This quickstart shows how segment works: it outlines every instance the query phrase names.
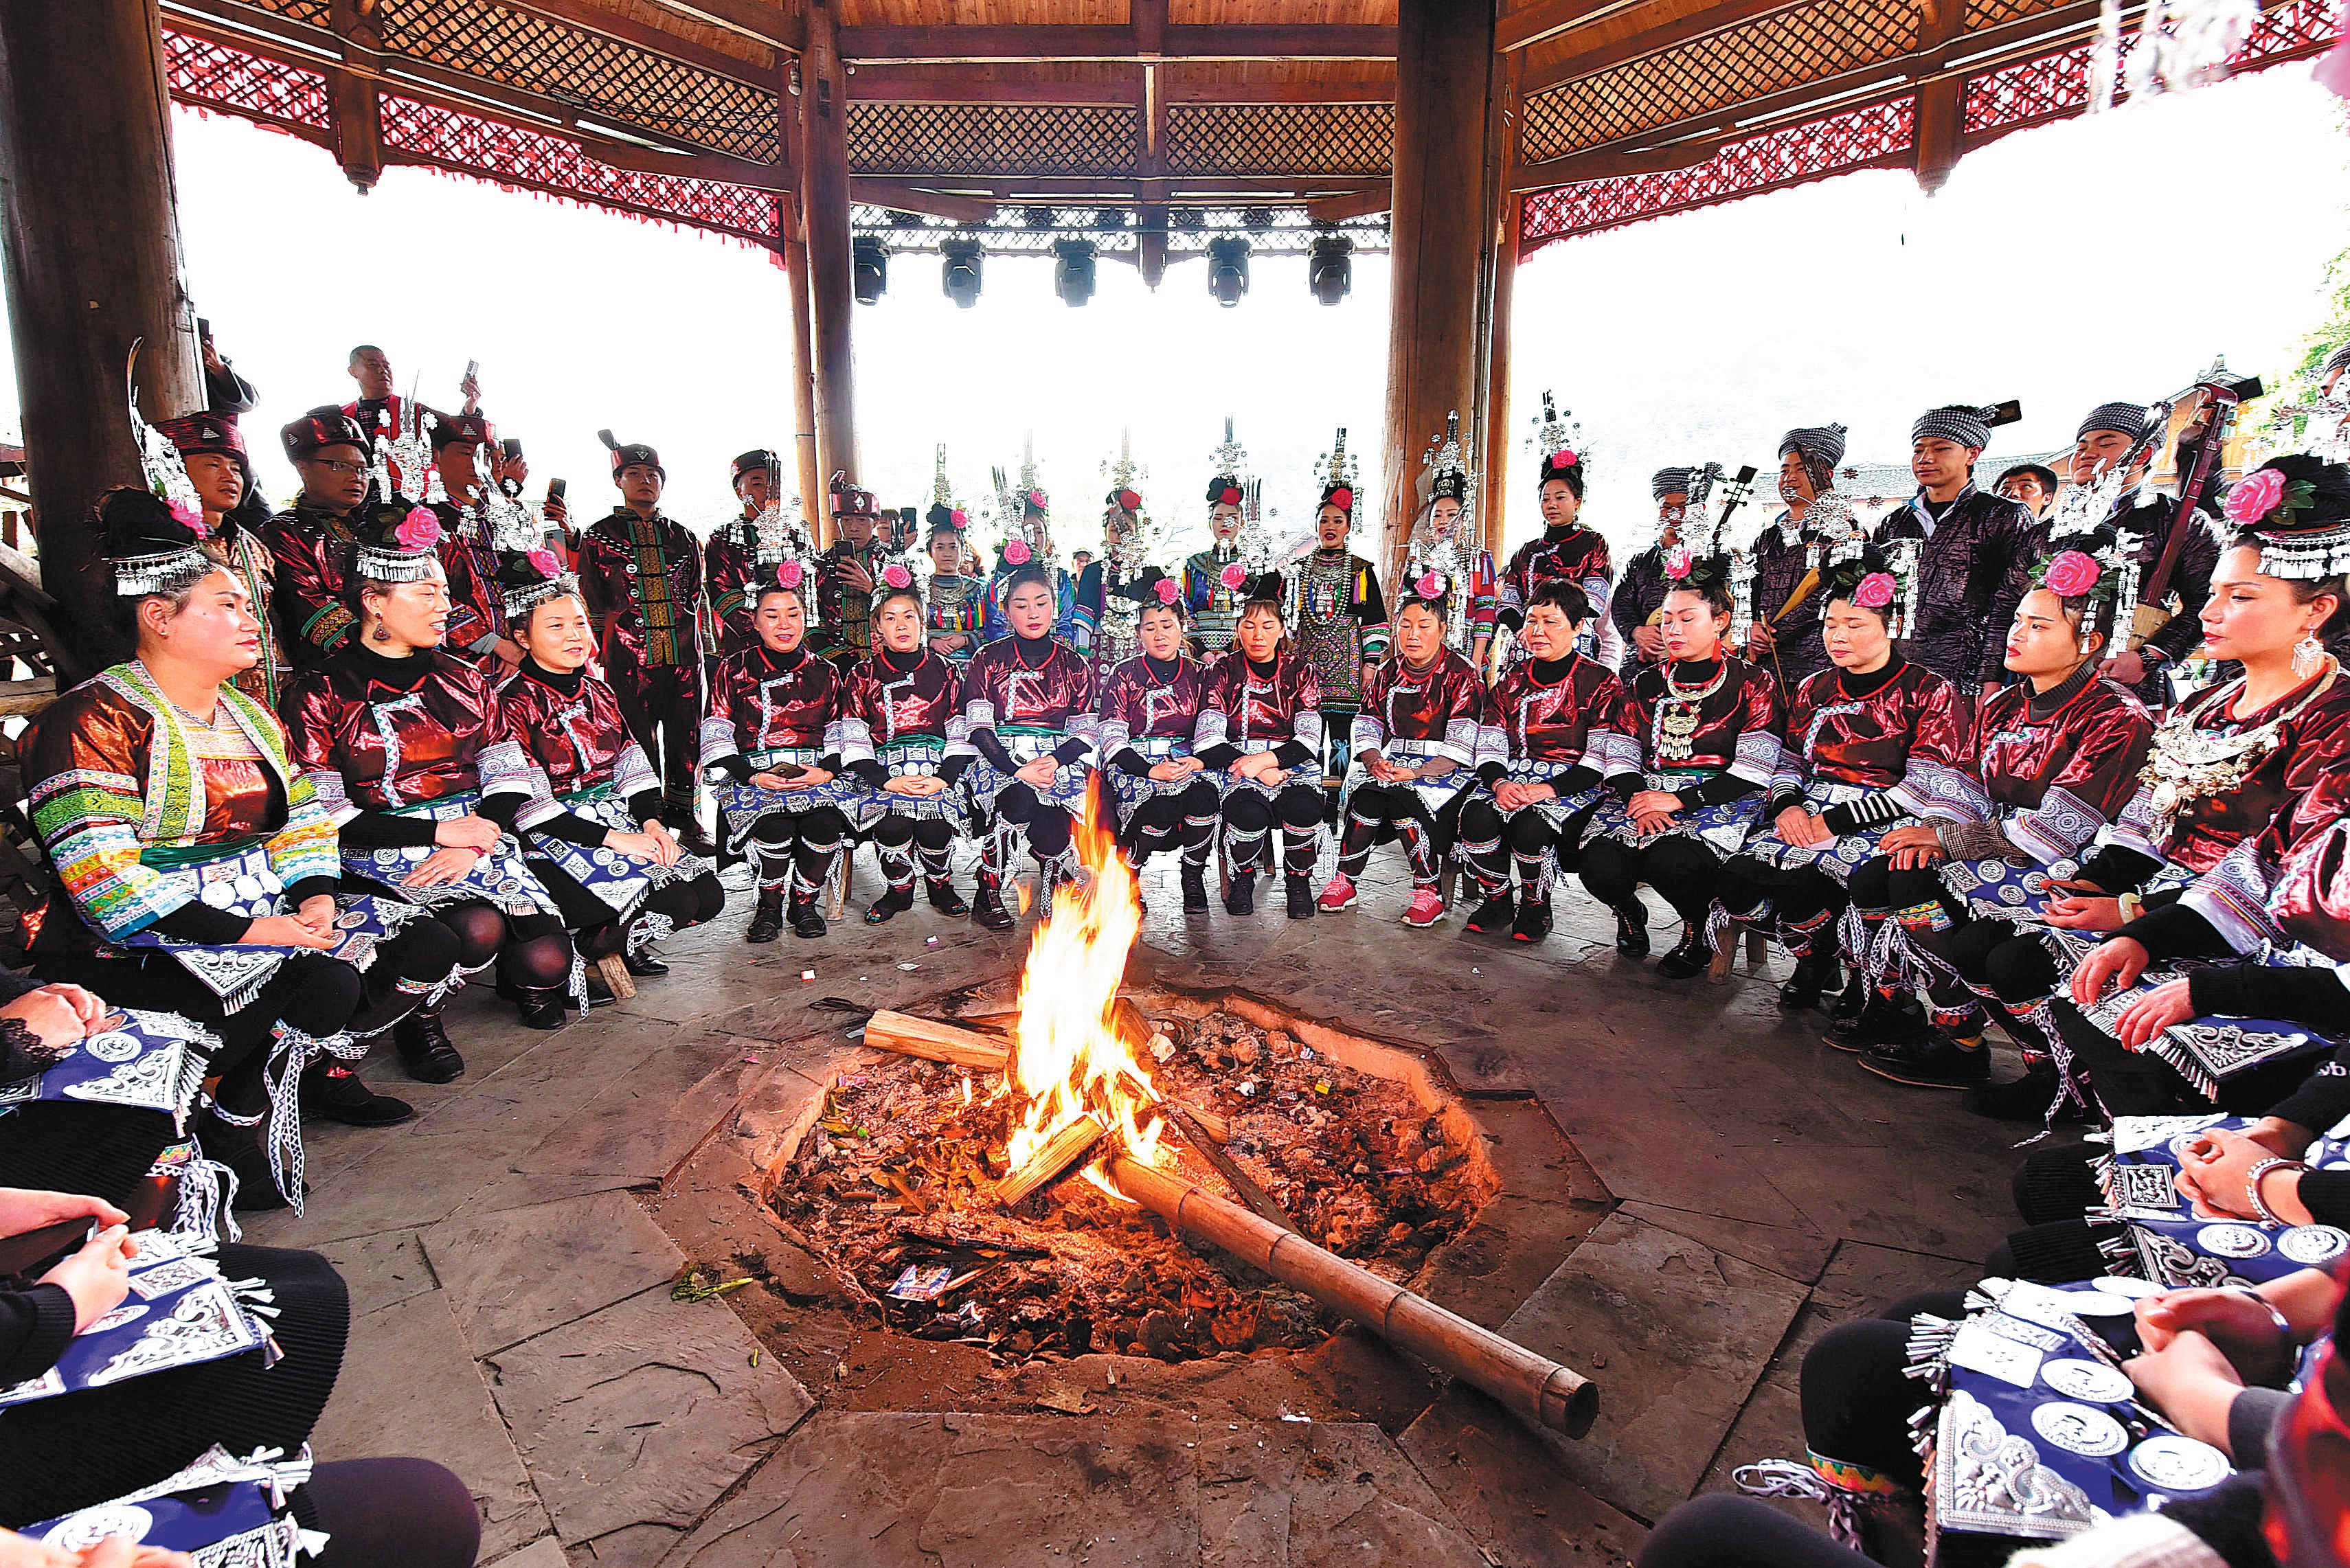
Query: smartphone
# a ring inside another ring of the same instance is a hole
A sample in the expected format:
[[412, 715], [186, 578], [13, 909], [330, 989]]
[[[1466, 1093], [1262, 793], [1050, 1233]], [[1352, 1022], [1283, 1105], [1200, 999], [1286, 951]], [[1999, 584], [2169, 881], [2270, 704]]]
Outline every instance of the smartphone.
[[200, 343], [209, 343], [213, 337], [208, 318], [199, 317], [196, 322], [196, 328]]
[[550, 500], [562, 501], [567, 495], [567, 480], [558, 477], [550, 480], [547, 493]]
[[465, 379], [473, 379], [478, 375], [478, 360], [469, 360], [465, 374]]
[[513, 462], [521, 459], [523, 455], [522, 445], [517, 438], [504, 438], [501, 443], [503, 453], [506, 461]]

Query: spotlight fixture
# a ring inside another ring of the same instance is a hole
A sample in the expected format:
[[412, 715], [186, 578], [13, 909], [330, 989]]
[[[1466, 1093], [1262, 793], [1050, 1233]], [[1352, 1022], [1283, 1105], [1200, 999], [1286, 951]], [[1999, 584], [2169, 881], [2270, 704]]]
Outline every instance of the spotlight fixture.
[[983, 248], [979, 242], [968, 238], [942, 241], [941, 247], [942, 258], [942, 291], [961, 307], [968, 309], [976, 303], [981, 291]]
[[1326, 234], [1316, 236], [1311, 246], [1308, 269], [1309, 286], [1315, 299], [1325, 306], [1335, 306], [1350, 293], [1352, 240], [1344, 234]]
[[1061, 238], [1054, 243], [1055, 262], [1054, 279], [1055, 294], [1070, 307], [1078, 307], [1087, 303], [1095, 293], [1097, 245], [1093, 242], [1071, 238]]
[[1248, 292], [1250, 244], [1247, 239], [1237, 236], [1222, 236], [1210, 240], [1208, 250], [1210, 292], [1221, 306], [1232, 307]]
[[887, 292], [889, 247], [877, 234], [856, 235], [852, 244], [852, 275], [855, 298], [859, 304], [873, 305]]

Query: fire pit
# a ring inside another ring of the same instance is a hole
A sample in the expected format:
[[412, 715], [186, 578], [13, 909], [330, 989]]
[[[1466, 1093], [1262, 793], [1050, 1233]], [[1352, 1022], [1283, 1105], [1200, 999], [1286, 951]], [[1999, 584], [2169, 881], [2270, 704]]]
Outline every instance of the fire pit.
[[1432, 1252], [1470, 1227], [1499, 1186], [1472, 1118], [1412, 1054], [1291, 1023], [1243, 997], [1209, 1000], [1120, 989], [1140, 917], [1133, 881], [1105, 835], [1086, 826], [1078, 839], [1091, 877], [1063, 888], [1035, 937], [1014, 1001], [967, 1007], [956, 1024], [883, 1012], [868, 1021], [866, 1042], [898, 1054], [835, 1080], [814, 1123], [768, 1174], [764, 1198], [779, 1220], [900, 1334], [984, 1347], [998, 1366], [1113, 1352], [1170, 1362], [1308, 1350], [1351, 1318], [1436, 1366], [1475, 1382], [1531, 1419], [1575, 1432], [1587, 1423], [1596, 1391], [1579, 1376], [1437, 1307], [1408, 1289]]

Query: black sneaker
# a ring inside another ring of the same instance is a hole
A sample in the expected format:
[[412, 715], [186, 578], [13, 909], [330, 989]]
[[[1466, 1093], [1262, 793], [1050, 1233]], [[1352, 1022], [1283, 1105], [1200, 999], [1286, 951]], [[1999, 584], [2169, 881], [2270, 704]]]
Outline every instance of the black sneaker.
[[1248, 916], [1253, 913], [1253, 889], [1256, 874], [1253, 871], [1235, 873], [1232, 876], [1224, 900], [1228, 913], [1234, 916]]
[[1615, 908], [1618, 927], [1616, 943], [1618, 952], [1634, 957], [1645, 956], [1652, 950], [1648, 931], [1648, 916], [1645, 907], [1636, 895]]
[[1523, 942], [1538, 942], [1546, 939], [1553, 928], [1553, 913], [1549, 900], [1528, 895], [1520, 899], [1512, 929], [1513, 940]]
[[868, 926], [886, 923], [897, 914], [910, 909], [913, 899], [912, 885], [910, 881], [904, 888], [891, 888], [868, 909], [864, 918]]
[[940, 878], [929, 882], [927, 888], [928, 898], [932, 908], [941, 913], [951, 917], [963, 917], [971, 913], [970, 907], [962, 898], [948, 878]]
[[2043, 1063], [2029, 1066], [2022, 1077], [2006, 1083], [1983, 1085], [1969, 1090], [1960, 1101], [1963, 1110], [1991, 1119], [2022, 1124], [2086, 1125], [2093, 1119], [2075, 1098], [2067, 1096], [2051, 1118], [2050, 1111], [2063, 1089], [2054, 1064]]
[[415, 1115], [413, 1106], [407, 1102], [371, 1091], [350, 1066], [330, 1057], [319, 1057], [303, 1071], [298, 1087], [302, 1113], [361, 1127], [385, 1127], [406, 1121]]
[[1870, 987], [1857, 1012], [1847, 1016], [1841, 1012], [1832, 1019], [1830, 1029], [1821, 1038], [1837, 1049], [1858, 1053], [1878, 1047], [1912, 1044], [1930, 1032], [1929, 1023], [1908, 998], [1886, 999]]
[[1482, 933], [1503, 931], [1514, 923], [1515, 909], [1513, 897], [1505, 884], [1498, 892], [1488, 898], [1471, 913], [1465, 925], [1469, 931]]
[[1861, 1068], [1883, 1078], [1914, 1086], [1951, 1090], [1980, 1088], [1988, 1083], [1991, 1051], [1980, 1042], [1970, 1050], [1939, 1031], [1930, 1031], [1920, 1039], [1867, 1049], [1859, 1056]]
[[1294, 920], [1312, 919], [1316, 913], [1315, 897], [1308, 876], [1302, 875], [1286, 875], [1284, 879], [1287, 918]]
[[1187, 913], [1206, 913], [1210, 908], [1210, 900], [1204, 883], [1204, 867], [1186, 859], [1180, 865], [1179, 870], [1182, 909]]
[[1712, 950], [1706, 941], [1701, 926], [1692, 925], [1686, 929], [1683, 938], [1655, 967], [1658, 973], [1665, 978], [1677, 981], [1689, 979], [1706, 972], [1711, 963]]

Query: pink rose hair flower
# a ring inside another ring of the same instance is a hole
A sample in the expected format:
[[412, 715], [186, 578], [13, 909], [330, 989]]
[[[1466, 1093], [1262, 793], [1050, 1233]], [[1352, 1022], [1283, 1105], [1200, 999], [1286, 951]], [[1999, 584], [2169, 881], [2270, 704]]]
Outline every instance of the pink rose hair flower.
[[169, 509], [173, 519], [187, 528], [200, 540], [208, 538], [208, 532], [201, 508], [183, 502], [172, 503]]
[[1033, 489], [1025, 495], [1029, 504], [1041, 511], [1047, 508], [1047, 496], [1040, 490]]
[[1129, 488], [1122, 488], [1117, 492], [1117, 503], [1122, 510], [1130, 514], [1139, 513], [1142, 504], [1142, 499], [1137, 492]]
[[1015, 566], [1026, 565], [1031, 557], [1031, 551], [1024, 540], [1013, 539], [1003, 546], [1003, 556], [1005, 562]]
[[533, 567], [544, 577], [551, 579], [559, 575], [560, 564], [553, 550], [543, 547], [528, 550], [525, 557]]
[[1691, 552], [1686, 545], [1677, 545], [1665, 560], [1662, 570], [1666, 577], [1678, 581], [1687, 578], [1692, 569], [1693, 558]]
[[1247, 579], [1246, 570], [1239, 562], [1232, 562], [1226, 565], [1219, 574], [1219, 580], [1224, 588], [1237, 592], [1243, 587]]
[[2223, 504], [2224, 514], [2230, 521], [2242, 526], [2254, 525], [2275, 509], [2282, 498], [2286, 484], [2285, 475], [2275, 469], [2263, 468], [2243, 477], [2229, 491]]
[[1422, 574], [1413, 585], [1415, 595], [1420, 598], [1432, 600], [1440, 597], [1446, 590], [1446, 581], [1439, 573], [1430, 570]]
[[1891, 605], [1898, 587], [1896, 578], [1888, 573], [1877, 572], [1864, 576], [1855, 589], [1854, 603], [1862, 607], [1880, 609]]
[[884, 568], [881, 576], [882, 583], [891, 589], [903, 589], [910, 587], [913, 580], [911, 573], [903, 563], [893, 563]]
[[2095, 588], [2102, 574], [2098, 563], [2091, 556], [2082, 552], [2067, 550], [2059, 554], [2052, 560], [2043, 578], [2043, 586], [2060, 597], [2071, 598], [2086, 595]]
[[1341, 486], [1332, 491], [1328, 499], [1330, 504], [1337, 506], [1343, 511], [1351, 513], [1354, 504], [1354, 495], [1350, 487]]
[[1573, 450], [1563, 448], [1552, 454], [1551, 466], [1561, 468], [1575, 466], [1579, 463], [1579, 457]]
[[966, 512], [959, 508], [951, 511], [950, 520], [951, 527], [959, 532], [965, 530], [969, 524]]
[[417, 506], [411, 509], [394, 532], [394, 539], [404, 550], [418, 551], [433, 547], [441, 541], [442, 530], [439, 517], [427, 507]]
[[1154, 583], [1153, 589], [1159, 603], [1171, 607], [1177, 604], [1180, 591], [1178, 584], [1173, 578], [1162, 577]]
[[801, 587], [804, 577], [802, 564], [796, 559], [782, 561], [777, 569], [777, 583], [783, 588], [795, 590]]

